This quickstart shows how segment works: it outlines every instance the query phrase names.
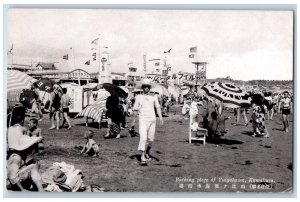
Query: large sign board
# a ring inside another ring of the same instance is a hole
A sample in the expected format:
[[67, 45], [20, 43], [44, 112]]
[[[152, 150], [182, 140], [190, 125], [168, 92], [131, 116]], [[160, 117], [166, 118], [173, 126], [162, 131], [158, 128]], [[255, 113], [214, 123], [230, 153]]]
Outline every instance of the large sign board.
[[70, 73], [69, 73], [68, 77], [74, 79], [79, 79], [77, 78], [82, 79], [90, 79], [91, 77], [91, 75], [85, 71], [80, 69], [76, 69], [78, 70], [75, 70]]

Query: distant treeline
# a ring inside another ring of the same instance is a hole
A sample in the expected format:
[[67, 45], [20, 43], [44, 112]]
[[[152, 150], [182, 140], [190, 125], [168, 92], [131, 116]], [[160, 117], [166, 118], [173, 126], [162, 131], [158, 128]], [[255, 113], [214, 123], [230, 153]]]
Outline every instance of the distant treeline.
[[282, 86], [291, 87], [293, 85], [293, 81], [291, 80], [252, 80], [246, 81], [238, 80], [234, 80], [230, 78], [226, 77], [227, 78], [222, 78], [212, 79], [216, 81], [221, 81], [226, 82], [226, 81], [242, 85], [248, 85], [257, 86], [255, 85], [262, 86]]
[[268, 86], [275, 86], [273, 85], [277, 86], [278, 85], [291, 86], [293, 85], [293, 81], [291, 80], [252, 80], [245, 82], [250, 85]]

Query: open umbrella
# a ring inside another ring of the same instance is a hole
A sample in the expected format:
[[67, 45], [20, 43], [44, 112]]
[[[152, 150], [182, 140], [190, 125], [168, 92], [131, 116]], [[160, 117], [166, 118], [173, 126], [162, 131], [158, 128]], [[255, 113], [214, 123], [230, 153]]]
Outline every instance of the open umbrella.
[[168, 85], [168, 90], [170, 94], [171, 95], [176, 98], [180, 96], [179, 95], [181, 94], [181, 89], [178, 87], [174, 85]]
[[61, 88], [55, 81], [48, 78], [44, 78], [42, 79], [37, 81], [36, 83], [40, 91], [44, 91], [49, 93], [53, 91], [53, 87], [56, 85], [60, 88]]
[[15, 70], [8, 70], [7, 79], [7, 95], [8, 105], [9, 107], [13, 106], [17, 103], [19, 102], [19, 98], [21, 93], [23, 89], [30, 89], [32, 84], [37, 80], [29, 76], [25, 73]]
[[212, 83], [207, 83], [202, 86], [201, 89], [203, 89], [209, 97], [211, 97], [219, 101], [223, 102], [225, 107], [237, 108], [240, 107], [250, 107], [251, 98], [246, 92], [235, 86], [231, 84], [227, 83], [215, 82], [210, 82]]
[[182, 95], [187, 95], [190, 91], [190, 87], [188, 86], [183, 86], [181, 87]]
[[160, 84], [156, 84], [154, 88], [150, 89], [150, 92], [158, 93], [161, 97], [163, 95], [169, 97], [171, 96], [168, 90], [167, 89], [167, 88]]
[[103, 88], [107, 91], [112, 95], [123, 98], [126, 98], [128, 95], [128, 93], [127, 93], [121, 88], [113, 84], [108, 83], [104, 83], [103, 86]]
[[25, 73], [15, 70], [8, 70], [7, 81], [7, 90], [8, 92], [13, 91], [21, 91], [24, 89], [30, 89], [32, 84], [37, 80], [31, 77]]

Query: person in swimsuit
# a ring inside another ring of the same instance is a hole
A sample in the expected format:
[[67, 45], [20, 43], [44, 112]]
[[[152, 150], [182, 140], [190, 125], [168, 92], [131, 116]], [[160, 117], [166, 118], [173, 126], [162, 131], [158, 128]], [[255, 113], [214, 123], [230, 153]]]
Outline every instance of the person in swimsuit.
[[284, 94], [284, 96], [282, 100], [281, 101], [282, 116], [283, 124], [284, 126], [283, 131], [288, 132], [289, 123], [288, 118], [289, 120], [289, 116], [291, 112], [291, 97], [290, 99], [288, 91], [285, 91]]
[[[61, 105], [61, 95], [57, 86], [54, 86], [54, 89], [52, 93], [51, 94], [50, 108], [51, 109], [50, 114], [51, 125], [50, 130], [56, 129], [59, 130], [60, 117], [59, 117]], [[55, 118], [56, 120], [56, 127], [55, 124]]]

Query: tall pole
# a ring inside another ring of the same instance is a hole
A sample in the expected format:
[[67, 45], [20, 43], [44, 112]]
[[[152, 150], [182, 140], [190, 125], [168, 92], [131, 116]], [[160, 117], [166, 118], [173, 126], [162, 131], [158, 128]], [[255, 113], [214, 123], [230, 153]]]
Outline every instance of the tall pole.
[[13, 52], [11, 52], [11, 69], [13, 69]]
[[98, 66], [98, 84], [100, 84], [101, 77], [100, 70], [101, 63], [100, 50], [100, 34], [98, 34], [99, 38], [98, 43], [98, 57], [99, 61]]
[[164, 73], [164, 84], [167, 85], [167, 56], [165, 56], [164, 65], [164, 70], [165, 68]]
[[[75, 62], [75, 53], [74, 48], [71, 48], [73, 53], [73, 69], [75, 70], [76, 69]], [[81, 86], [79, 74], [78, 75], [77, 77], [78, 81], [78, 85]]]

